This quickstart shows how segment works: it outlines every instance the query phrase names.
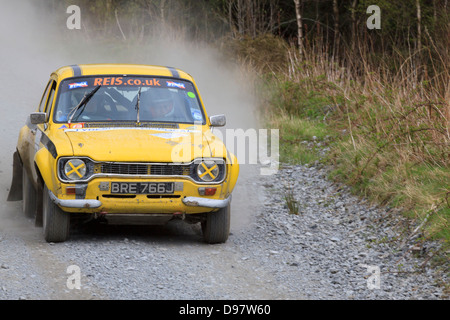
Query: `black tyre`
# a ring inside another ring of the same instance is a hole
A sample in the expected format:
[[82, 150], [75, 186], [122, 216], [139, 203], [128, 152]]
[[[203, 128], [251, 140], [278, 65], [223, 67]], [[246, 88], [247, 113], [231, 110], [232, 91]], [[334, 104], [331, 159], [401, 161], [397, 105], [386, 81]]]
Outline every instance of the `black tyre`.
[[36, 191], [25, 169], [23, 167], [22, 178], [22, 192], [23, 208], [23, 212], [26, 217], [30, 218], [34, 218], [36, 214], [37, 204], [37, 196]]
[[70, 231], [70, 215], [54, 204], [49, 195], [49, 190], [45, 184], [43, 194], [43, 221], [44, 237], [47, 242], [62, 242], [68, 239]]
[[210, 213], [207, 214], [206, 219], [202, 224], [203, 237], [205, 241], [210, 244], [224, 243], [227, 241], [230, 231], [230, 205], [226, 206], [228, 207], [223, 208], [216, 212]]

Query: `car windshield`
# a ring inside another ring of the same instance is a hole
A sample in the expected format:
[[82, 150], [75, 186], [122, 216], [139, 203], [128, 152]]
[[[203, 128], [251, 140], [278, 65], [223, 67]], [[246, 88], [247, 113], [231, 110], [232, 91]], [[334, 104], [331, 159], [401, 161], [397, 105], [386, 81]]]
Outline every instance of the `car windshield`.
[[[137, 76], [95, 76], [65, 79], [61, 83], [53, 117], [53, 121], [59, 123], [76, 122], [105, 122], [118, 121], [151, 122], [196, 123], [205, 124], [205, 119], [195, 88], [191, 82], [177, 79], [157, 77]], [[85, 105], [79, 105], [83, 98], [99, 86], [99, 88]]]

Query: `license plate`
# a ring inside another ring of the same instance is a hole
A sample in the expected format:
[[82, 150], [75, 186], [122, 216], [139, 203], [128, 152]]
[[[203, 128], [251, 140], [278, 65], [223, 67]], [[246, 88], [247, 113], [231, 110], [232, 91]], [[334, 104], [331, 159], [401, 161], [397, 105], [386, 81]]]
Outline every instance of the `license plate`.
[[142, 182], [131, 183], [129, 182], [111, 182], [111, 193], [114, 194], [174, 194], [174, 182], [148, 182], [150, 183]]

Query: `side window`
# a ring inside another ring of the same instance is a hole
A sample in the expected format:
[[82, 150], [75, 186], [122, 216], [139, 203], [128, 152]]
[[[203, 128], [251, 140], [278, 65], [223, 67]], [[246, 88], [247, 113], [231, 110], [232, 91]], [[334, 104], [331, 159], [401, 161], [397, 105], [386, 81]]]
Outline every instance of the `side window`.
[[49, 96], [47, 100], [47, 102], [45, 106], [44, 112], [46, 112], [48, 116], [49, 115], [51, 107], [54, 97], [56, 89], [56, 82], [54, 81], [53, 80], [50, 86], [50, 89]]
[[53, 80], [50, 80], [48, 83], [44, 93], [41, 100], [39, 107], [39, 112], [44, 112], [46, 104], [49, 91], [50, 90], [52, 86]]

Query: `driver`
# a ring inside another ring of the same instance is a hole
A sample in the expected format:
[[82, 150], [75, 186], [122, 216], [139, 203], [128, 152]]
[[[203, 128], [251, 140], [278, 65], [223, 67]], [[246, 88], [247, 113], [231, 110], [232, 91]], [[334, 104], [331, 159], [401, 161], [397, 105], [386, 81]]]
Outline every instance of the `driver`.
[[160, 89], [150, 89], [142, 94], [141, 98], [140, 111], [146, 118], [150, 117], [151, 120], [162, 120], [168, 117], [173, 113], [174, 107], [173, 99], [170, 93], [167, 89]]
[[102, 112], [103, 110], [102, 106], [104, 102], [104, 97], [99, 95], [94, 95], [91, 99], [86, 105], [80, 116], [81, 119], [97, 119], [97, 120], [103, 116]]

